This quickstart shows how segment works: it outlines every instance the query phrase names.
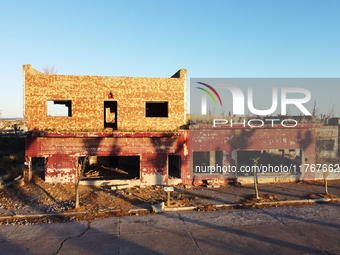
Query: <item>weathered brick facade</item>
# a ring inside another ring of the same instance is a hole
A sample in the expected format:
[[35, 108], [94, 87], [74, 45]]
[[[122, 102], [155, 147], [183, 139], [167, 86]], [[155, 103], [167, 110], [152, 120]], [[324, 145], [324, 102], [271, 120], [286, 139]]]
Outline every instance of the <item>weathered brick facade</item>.
[[[122, 179], [104, 180], [105, 185], [169, 185], [179, 183], [198, 184], [211, 177], [207, 175], [203, 178], [192, 174], [192, 166], [195, 152], [211, 152], [211, 163], [217, 160], [216, 153], [221, 152], [222, 165], [241, 166], [236, 157], [243, 151], [261, 151], [280, 150], [285, 154], [292, 150], [300, 155], [300, 164], [315, 164], [315, 146], [317, 125], [309, 124], [300, 124], [295, 127], [284, 128], [280, 126], [256, 128], [230, 127], [221, 127], [208, 130], [195, 126], [191, 130], [182, 128], [186, 123], [186, 70], [181, 69], [171, 78], [100, 77], [96, 76], [52, 75], [43, 74], [35, 70], [29, 65], [24, 65], [24, 114], [27, 119], [29, 132], [26, 141], [26, 161], [32, 170], [32, 158], [40, 158], [44, 159], [45, 181], [51, 182], [74, 183], [79, 158], [84, 156], [99, 157], [121, 157], [132, 156], [138, 158], [138, 173], [134, 179]], [[48, 102], [64, 105], [68, 109], [67, 116], [48, 116]], [[243, 178], [235, 174], [226, 174], [215, 177], [222, 183]], [[314, 174], [310, 172], [292, 176], [297, 179], [314, 179]], [[179, 174], [174, 174], [170, 179], [170, 161], [179, 169]], [[89, 184], [102, 184], [88, 181]]]
[[319, 158], [335, 158], [339, 156], [339, 148], [338, 144], [339, 134], [339, 128], [340, 126], [329, 126], [327, 125], [322, 128], [317, 130], [317, 151]]
[[[235, 166], [239, 169], [241, 162], [238, 162], [238, 157], [240, 152], [249, 151], [263, 153], [270, 153], [271, 151], [280, 150], [283, 154], [287, 154], [291, 151], [297, 152], [301, 169], [296, 168], [296, 172], [286, 173], [281, 171], [274, 173], [259, 174], [259, 180], [267, 182], [270, 181], [287, 181], [305, 179], [315, 179], [315, 172], [308, 170], [307, 172], [304, 167], [306, 164], [310, 165], [315, 164], [315, 152], [316, 130], [323, 125], [307, 124], [300, 124], [296, 127], [284, 128], [277, 126], [272, 127], [270, 126], [259, 128], [229, 127], [231, 126], [206, 129], [203, 127], [197, 127], [190, 131], [190, 161], [193, 162], [194, 156], [194, 152], [214, 152], [219, 151], [223, 152], [223, 166]], [[215, 179], [222, 183], [230, 181], [253, 182], [253, 178], [245, 177], [232, 172], [227, 172], [222, 175], [218, 174], [211, 174], [210, 179]], [[203, 179], [196, 175], [196, 182], [199, 183], [204, 179], [210, 178], [206, 174]], [[276, 165], [280, 165], [280, 162], [275, 162]]]
[[[27, 162], [32, 157], [41, 157], [45, 158], [45, 181], [50, 182], [57, 182], [70, 183], [74, 182], [75, 174], [75, 164], [79, 156], [140, 156], [140, 179], [133, 183], [139, 185], [145, 185], [168, 184], [168, 155], [177, 155], [181, 156], [181, 164], [182, 170], [189, 169], [190, 164], [187, 146], [188, 138], [185, 131], [173, 133], [144, 133], [132, 133], [128, 132], [122, 133], [118, 132], [110, 133], [58, 132], [31, 132], [26, 139], [26, 152]], [[117, 181], [112, 181], [111, 184], [117, 184]]]
[[[140, 178], [133, 184], [168, 184], [168, 155], [180, 155], [182, 168], [189, 168], [187, 143], [187, 131], [179, 129], [186, 124], [186, 70], [182, 69], [171, 78], [102, 77], [92, 76], [59, 75], [43, 74], [35, 70], [29, 65], [24, 65], [24, 114], [27, 119], [29, 133], [26, 140], [26, 160], [31, 168], [32, 158], [37, 157], [45, 158], [45, 180], [49, 182], [55, 182], [74, 183], [78, 157], [87, 156], [107, 157], [112, 156], [139, 156], [140, 164]], [[48, 100], [69, 106], [68, 116], [48, 116]], [[148, 109], [151, 103], [152, 108]]]

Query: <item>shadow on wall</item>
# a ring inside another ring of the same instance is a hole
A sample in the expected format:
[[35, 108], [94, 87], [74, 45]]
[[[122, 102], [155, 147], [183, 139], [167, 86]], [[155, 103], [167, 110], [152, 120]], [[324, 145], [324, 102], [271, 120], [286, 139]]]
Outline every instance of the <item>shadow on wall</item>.
[[[167, 183], [167, 179], [169, 178], [168, 173], [168, 156], [177, 154], [181, 152], [183, 148], [185, 141], [178, 142], [179, 138], [180, 137], [176, 136], [169, 137], [165, 136], [160, 138], [156, 137], [151, 137], [150, 140], [154, 148], [155, 156], [150, 159], [151, 164], [155, 170], [154, 173], [147, 173], [154, 176], [154, 180], [150, 180], [151, 182], [155, 181], [155, 184], [160, 185]], [[174, 146], [176, 147], [175, 151], [171, 150]], [[184, 159], [181, 159], [181, 166]]]

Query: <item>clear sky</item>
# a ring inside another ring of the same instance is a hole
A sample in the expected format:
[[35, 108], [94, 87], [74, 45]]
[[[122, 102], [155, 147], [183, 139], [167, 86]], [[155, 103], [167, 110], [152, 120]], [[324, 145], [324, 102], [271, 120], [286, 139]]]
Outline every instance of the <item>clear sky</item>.
[[[180, 68], [188, 69], [188, 77], [302, 77], [340, 77], [340, 0], [268, 0], [174, 1], [147, 0], [141, 1], [32, 1], [0, 0], [0, 107], [4, 118], [15, 117], [22, 117], [23, 100], [22, 83], [22, 64], [30, 64], [40, 72], [44, 66], [55, 66], [59, 74], [152, 77], [170, 77]], [[326, 88], [319, 88], [320, 93], [327, 91], [330, 98], [320, 101], [320, 105], [328, 108], [331, 101], [336, 103], [340, 94]], [[340, 115], [340, 105], [336, 105], [336, 115]]]

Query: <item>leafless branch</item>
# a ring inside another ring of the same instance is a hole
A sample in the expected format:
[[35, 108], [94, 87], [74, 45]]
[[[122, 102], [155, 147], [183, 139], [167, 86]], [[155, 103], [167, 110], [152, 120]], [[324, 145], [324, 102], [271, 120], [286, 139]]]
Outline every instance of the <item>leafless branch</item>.
[[57, 74], [57, 70], [58, 71], [55, 67], [55, 65], [51, 66], [47, 66], [46, 64], [46, 66], [41, 69], [43, 69], [43, 73], [46, 74]]

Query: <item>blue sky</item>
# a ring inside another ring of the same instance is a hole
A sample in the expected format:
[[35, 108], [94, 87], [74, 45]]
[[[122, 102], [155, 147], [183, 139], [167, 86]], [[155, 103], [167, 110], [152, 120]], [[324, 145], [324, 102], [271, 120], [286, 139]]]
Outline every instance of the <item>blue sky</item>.
[[[44, 66], [55, 66], [60, 74], [118, 76], [169, 77], [182, 67], [188, 70], [188, 78], [195, 77], [311, 77], [316, 78], [339, 77], [340, 65], [340, 1], [291, 0], [211, 1], [57, 1], [0, 1], [0, 108], [3, 112], [3, 117], [22, 117], [22, 64], [29, 64], [40, 72]], [[331, 97], [317, 103], [328, 110], [330, 102], [336, 102], [339, 94], [328, 88], [319, 88], [320, 94], [327, 92]], [[336, 105], [336, 115], [340, 115], [340, 105]]]

